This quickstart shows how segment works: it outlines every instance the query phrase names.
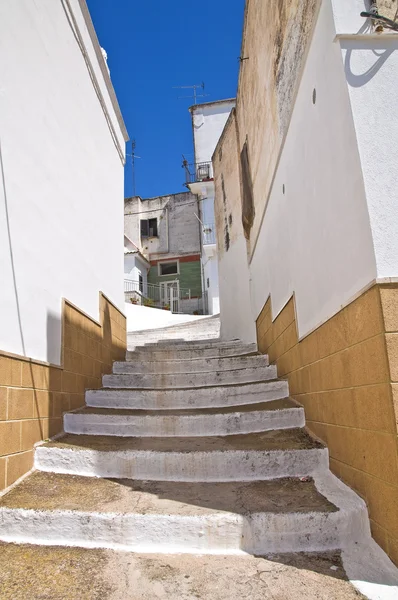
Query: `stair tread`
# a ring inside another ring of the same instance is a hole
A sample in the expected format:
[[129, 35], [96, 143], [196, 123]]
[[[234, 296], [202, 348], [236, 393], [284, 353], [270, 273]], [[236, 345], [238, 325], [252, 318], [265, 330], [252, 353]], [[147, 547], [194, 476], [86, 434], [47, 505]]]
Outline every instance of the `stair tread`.
[[121, 437], [67, 434], [57, 440], [46, 443], [42, 448], [54, 448], [74, 450], [119, 451], [140, 451], [174, 453], [206, 452], [245, 451], [305, 450], [324, 448], [323, 444], [314, 439], [303, 429], [287, 429], [285, 430], [276, 430], [251, 434], [241, 434], [221, 436], [189, 438], [185, 437], [158, 438]]
[[293, 400], [289, 398], [266, 402], [241, 405], [236, 405], [223, 407], [203, 408], [194, 409], [190, 408], [184, 409], [162, 409], [158, 410], [134, 409], [129, 409], [85, 407], [68, 414], [89, 414], [116, 416], [160, 416], [164, 417], [171, 416], [184, 416], [226, 414], [256, 411], [275, 411], [289, 409], [300, 409], [301, 407]]
[[47, 473], [36, 471], [0, 499], [0, 508], [41, 510], [39, 511], [72, 511], [129, 514], [157, 514], [183, 516], [192, 516], [225, 512], [244, 515], [250, 513], [268, 512], [277, 514], [290, 513], [335, 512], [339, 509], [318, 492], [312, 479], [301, 481], [297, 478], [287, 478], [263, 481], [218, 483], [196, 483], [102, 479], [70, 475]]

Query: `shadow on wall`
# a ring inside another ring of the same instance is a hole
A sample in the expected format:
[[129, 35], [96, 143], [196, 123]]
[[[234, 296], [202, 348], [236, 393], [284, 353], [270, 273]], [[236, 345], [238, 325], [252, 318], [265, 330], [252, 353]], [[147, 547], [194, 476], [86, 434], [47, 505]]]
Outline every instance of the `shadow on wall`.
[[[346, 51], [344, 65], [347, 83], [354, 88], [358, 88], [367, 84], [377, 73], [396, 49], [396, 47], [391, 47], [395, 40], [382, 35], [379, 39], [361, 40], [349, 39], [351, 40], [341, 40], [341, 48]], [[374, 55], [374, 60], [371, 65], [364, 68], [367, 61], [355, 68], [355, 51], [362, 51], [366, 50]], [[368, 19], [356, 34], [371, 33], [371, 25]]]

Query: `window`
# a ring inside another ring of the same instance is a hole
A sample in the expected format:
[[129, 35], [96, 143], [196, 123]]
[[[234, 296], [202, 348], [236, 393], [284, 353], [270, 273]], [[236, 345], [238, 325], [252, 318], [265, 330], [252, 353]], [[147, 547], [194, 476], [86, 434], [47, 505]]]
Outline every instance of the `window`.
[[139, 290], [142, 294], [143, 292], [143, 278], [141, 274], [139, 274]]
[[141, 236], [141, 238], [152, 237], [158, 237], [157, 222], [157, 218], [154, 218], [150, 219], [140, 220]]
[[248, 151], [248, 145], [246, 140], [240, 154], [242, 186], [242, 222], [246, 239], [250, 239], [250, 231], [254, 221], [255, 213], [253, 193], [253, 188], [251, 174]]
[[179, 272], [178, 266], [178, 261], [172, 261], [174, 262], [170, 262], [158, 263], [158, 274], [161, 276], [178, 274]]

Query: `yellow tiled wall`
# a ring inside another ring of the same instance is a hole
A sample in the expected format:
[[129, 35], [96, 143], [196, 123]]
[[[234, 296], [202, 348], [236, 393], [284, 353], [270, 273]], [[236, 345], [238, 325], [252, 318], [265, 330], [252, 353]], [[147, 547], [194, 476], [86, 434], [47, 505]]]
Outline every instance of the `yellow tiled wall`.
[[111, 372], [112, 361], [124, 359], [126, 348], [126, 321], [124, 316], [104, 295], [100, 294], [100, 324], [93, 320], [67, 301], [63, 303], [62, 342], [62, 366], [58, 367], [16, 356], [7, 355], [0, 350], [0, 491], [13, 483], [33, 466], [33, 444], [62, 431], [62, 412], [80, 407], [84, 404], [84, 390], [100, 387], [102, 374]]
[[304, 406], [308, 428], [328, 445], [332, 471], [359, 493], [367, 501], [373, 536], [394, 561], [398, 564], [398, 476], [397, 435], [398, 401], [398, 287], [391, 284], [374, 286], [302, 340], [298, 341], [293, 297], [273, 322], [271, 300], [267, 301], [257, 321], [257, 334], [260, 351], [269, 354], [270, 361], [277, 364], [279, 376], [288, 378], [291, 396]]

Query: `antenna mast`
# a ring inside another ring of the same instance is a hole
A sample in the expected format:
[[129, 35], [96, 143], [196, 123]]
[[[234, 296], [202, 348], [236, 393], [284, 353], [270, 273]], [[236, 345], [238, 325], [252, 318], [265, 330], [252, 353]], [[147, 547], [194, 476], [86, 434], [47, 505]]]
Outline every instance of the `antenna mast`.
[[204, 91], [205, 87], [204, 81], [200, 84], [191, 85], [185, 86], [174, 86], [173, 89], [189, 89], [193, 90], [193, 95], [187, 96], [179, 96], [178, 99], [190, 98], [194, 98], [194, 103], [196, 106], [197, 102], [197, 98], [199, 98], [209, 96], [209, 94], [208, 94], [203, 93], [199, 95], [197, 90], [201, 90], [200, 89]]

